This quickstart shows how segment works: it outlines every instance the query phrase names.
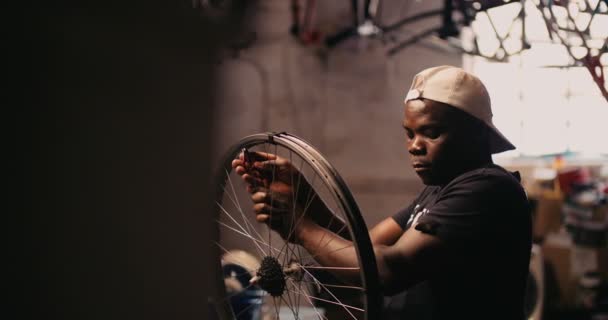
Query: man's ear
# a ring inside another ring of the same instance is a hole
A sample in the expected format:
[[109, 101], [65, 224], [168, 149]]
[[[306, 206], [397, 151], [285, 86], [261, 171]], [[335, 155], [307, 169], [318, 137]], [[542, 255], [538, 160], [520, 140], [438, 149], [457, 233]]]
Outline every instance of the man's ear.
[[490, 133], [490, 128], [484, 124], [483, 124], [481, 125], [480, 126], [480, 133], [478, 136], [481, 140], [482, 141], [488, 141], [489, 143]]
[[492, 130], [483, 123], [476, 121], [474, 124], [469, 126], [468, 135], [470, 137], [469, 141], [471, 145], [474, 149], [485, 148], [489, 149], [489, 141], [491, 132], [489, 131]]
[[492, 133], [490, 128], [486, 125], [482, 123], [480, 131], [480, 134], [478, 135], [479, 141], [476, 141], [480, 144], [479, 145], [488, 150], [490, 150], [490, 137]]

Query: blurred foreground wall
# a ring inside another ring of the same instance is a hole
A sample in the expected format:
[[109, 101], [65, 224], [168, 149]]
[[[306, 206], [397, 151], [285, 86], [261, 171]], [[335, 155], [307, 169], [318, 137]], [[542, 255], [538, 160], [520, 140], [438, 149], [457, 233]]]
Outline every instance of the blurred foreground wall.
[[[32, 152], [18, 154], [26, 166], [25, 191], [28, 196], [24, 213], [18, 215], [27, 223], [9, 243], [22, 245], [16, 256], [7, 260], [16, 289], [11, 291], [5, 305], [16, 312], [3, 311], [23, 318], [58, 319], [206, 319], [207, 313], [206, 294], [207, 224], [203, 214], [207, 199], [212, 136], [210, 132], [213, 107], [215, 55], [219, 42], [230, 36], [229, 28], [214, 28], [192, 8], [192, 1], [150, 1], [120, 2], [105, 1], [92, 3], [57, 3], [27, 7], [19, 26], [28, 33], [18, 37], [16, 46], [24, 52], [24, 63], [17, 66], [15, 82], [19, 81], [19, 103], [24, 105], [26, 127], [21, 126], [17, 132]], [[239, 28], [235, 21], [231, 28]]]

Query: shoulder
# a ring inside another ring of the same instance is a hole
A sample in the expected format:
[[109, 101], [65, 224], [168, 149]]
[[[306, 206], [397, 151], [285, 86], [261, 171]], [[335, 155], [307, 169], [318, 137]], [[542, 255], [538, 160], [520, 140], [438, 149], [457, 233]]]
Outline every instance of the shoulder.
[[488, 195], [497, 194], [503, 194], [503, 196], [512, 195], [526, 198], [525, 192], [520, 182], [519, 173], [515, 172], [510, 172], [503, 168], [495, 164], [491, 164], [467, 172], [457, 177], [444, 187], [442, 194], [447, 194], [455, 192], [478, 193]]
[[527, 208], [528, 202], [526, 194], [516, 174], [512, 173], [497, 165], [489, 165], [484, 167], [475, 169], [460, 175], [443, 188], [438, 196], [433, 209], [436, 211], [452, 212], [457, 211], [461, 212], [492, 213], [508, 211], [522, 211]]
[[[435, 202], [429, 207], [427, 212], [419, 221], [422, 225], [418, 229], [424, 232], [423, 226], [441, 238], [450, 242], [471, 245], [480, 245], [480, 239], [491, 239], [498, 234], [503, 235], [505, 230], [515, 226], [527, 227], [527, 223], [522, 220], [527, 217], [528, 206], [527, 198], [517, 176], [496, 165], [490, 165], [472, 170], [461, 175], [442, 188]], [[517, 219], [496, 219], [508, 217]]]

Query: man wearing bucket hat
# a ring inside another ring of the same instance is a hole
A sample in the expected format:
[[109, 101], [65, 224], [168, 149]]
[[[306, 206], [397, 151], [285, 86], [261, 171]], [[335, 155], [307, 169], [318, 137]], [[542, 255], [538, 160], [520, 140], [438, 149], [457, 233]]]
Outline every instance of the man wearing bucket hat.
[[[491, 102], [486, 88], [478, 78], [460, 68], [449, 66], [440, 66], [424, 70], [415, 76], [405, 98], [403, 126], [406, 134], [406, 144], [412, 166], [426, 187], [410, 205], [380, 223], [370, 231], [380, 277], [386, 294], [394, 294], [407, 290], [406, 300], [417, 300], [416, 306], [425, 305], [425, 316], [434, 319], [524, 319], [523, 307], [531, 245], [531, 222], [526, 195], [520, 184], [518, 174], [509, 172], [492, 162], [491, 155], [515, 148], [492, 123]], [[354, 265], [355, 249], [335, 250], [347, 246], [349, 241], [321, 227], [307, 215], [297, 225], [292, 241], [296, 241], [316, 256], [319, 263], [328, 266]], [[258, 221], [265, 223], [273, 206], [268, 202], [267, 189], [251, 189]], [[237, 172], [249, 183], [259, 183], [242, 157], [232, 162]], [[270, 161], [275, 165], [291, 167], [288, 162], [273, 155], [267, 155], [260, 162]], [[315, 215], [332, 214], [324, 205], [317, 205]], [[316, 240], [322, 237], [331, 238], [332, 245], [320, 246]], [[352, 275], [347, 271], [335, 271], [336, 275], [347, 281]], [[415, 304], [405, 302], [404, 316]]]

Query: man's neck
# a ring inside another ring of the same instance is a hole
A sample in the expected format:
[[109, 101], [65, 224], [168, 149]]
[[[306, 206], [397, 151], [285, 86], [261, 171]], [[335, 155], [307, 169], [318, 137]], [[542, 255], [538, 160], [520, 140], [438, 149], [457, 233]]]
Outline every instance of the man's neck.
[[454, 171], [454, 173], [444, 182], [438, 186], [443, 187], [459, 176], [470, 171], [480, 168], [486, 167], [493, 164], [493, 161], [491, 155], [487, 157], [480, 157], [474, 160], [468, 161], [462, 164], [459, 169]]

